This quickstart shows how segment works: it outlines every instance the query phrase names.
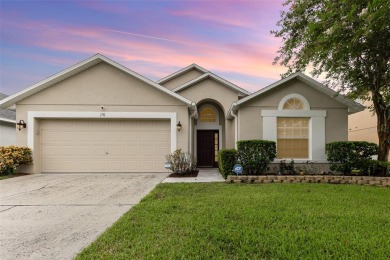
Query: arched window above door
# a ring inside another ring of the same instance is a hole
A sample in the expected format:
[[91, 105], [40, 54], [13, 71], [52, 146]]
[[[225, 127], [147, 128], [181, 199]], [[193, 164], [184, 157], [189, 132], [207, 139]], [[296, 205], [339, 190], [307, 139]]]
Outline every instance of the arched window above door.
[[218, 113], [216, 109], [210, 106], [204, 106], [206, 107], [202, 107], [199, 114], [199, 121], [203, 123], [216, 123], [218, 119]]

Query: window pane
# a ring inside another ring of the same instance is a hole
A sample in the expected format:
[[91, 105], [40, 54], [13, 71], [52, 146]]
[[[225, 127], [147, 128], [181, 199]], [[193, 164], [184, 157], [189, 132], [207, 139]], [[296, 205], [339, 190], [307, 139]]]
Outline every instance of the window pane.
[[277, 157], [280, 158], [292, 159], [293, 158], [302, 158], [307, 159], [309, 156], [309, 148], [308, 133], [309, 133], [308, 124], [309, 118], [277, 118]]
[[296, 98], [291, 98], [286, 101], [283, 106], [283, 109], [290, 110], [302, 110], [304, 109], [304, 105], [302, 101], [300, 99]]
[[200, 116], [199, 118], [200, 122], [216, 122], [216, 113], [213, 109], [206, 107], [200, 111]]

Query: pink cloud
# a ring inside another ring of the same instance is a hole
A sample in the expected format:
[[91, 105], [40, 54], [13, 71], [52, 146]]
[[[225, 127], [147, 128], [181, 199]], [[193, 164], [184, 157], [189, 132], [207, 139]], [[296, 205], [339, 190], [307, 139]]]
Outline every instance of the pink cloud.
[[[9, 20], [6, 25], [11, 30], [21, 30], [25, 33], [11, 39], [16, 43], [56, 51], [61, 51], [65, 53], [81, 53], [89, 56], [99, 52], [152, 79], [159, 79], [174, 71], [175, 69], [196, 63], [211, 71], [223, 71], [227, 73], [238, 74], [261, 78], [265, 76], [269, 78], [279, 78], [279, 74], [283, 72], [282, 68], [271, 65], [278, 46], [272, 38], [269, 43], [258, 44], [254, 42], [244, 43], [219, 43], [211, 38], [200, 38], [188, 32], [181, 33], [164, 34], [167, 30], [162, 32], [159, 27], [149, 28], [146, 33], [130, 32], [115, 29], [86, 26], [71, 26], [52, 21], [38, 21], [20, 20], [16, 22]], [[74, 63], [72, 59], [54, 58], [48, 55], [29, 54], [27, 58], [50, 64], [68, 66]], [[236, 20], [222, 19], [222, 23], [245, 27], [249, 21], [239, 21], [238, 16]], [[261, 86], [240, 80], [240, 86], [252, 90]], [[234, 78], [225, 77], [230, 81], [235, 82]]]

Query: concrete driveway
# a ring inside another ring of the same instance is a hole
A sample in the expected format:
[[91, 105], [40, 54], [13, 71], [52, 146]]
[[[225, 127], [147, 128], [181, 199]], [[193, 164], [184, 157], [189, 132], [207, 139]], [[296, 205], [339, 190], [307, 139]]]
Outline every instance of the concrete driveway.
[[79, 252], [93, 241], [136, 203], [137, 203], [168, 175], [163, 173], [160, 174], [44, 174], [24, 176], [0, 181], [0, 258], [4, 260], [9, 259], [71, 259]]

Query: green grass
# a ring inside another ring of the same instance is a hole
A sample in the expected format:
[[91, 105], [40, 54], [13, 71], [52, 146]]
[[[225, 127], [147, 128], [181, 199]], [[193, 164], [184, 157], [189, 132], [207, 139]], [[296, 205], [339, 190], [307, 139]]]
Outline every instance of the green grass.
[[8, 174], [4, 175], [0, 175], [0, 180], [7, 179], [13, 177], [13, 174]]
[[81, 252], [76, 258], [81, 259], [235, 259], [390, 259], [390, 189], [386, 188], [350, 185], [308, 184], [290, 184], [240, 185], [219, 183], [203, 184], [161, 184], [139, 203], [123, 216], [110, 228], [92, 244]]

